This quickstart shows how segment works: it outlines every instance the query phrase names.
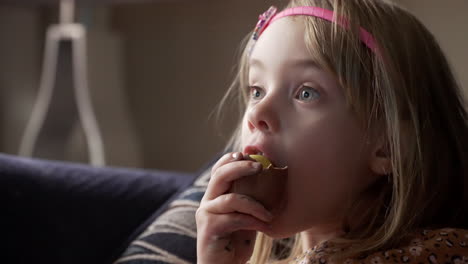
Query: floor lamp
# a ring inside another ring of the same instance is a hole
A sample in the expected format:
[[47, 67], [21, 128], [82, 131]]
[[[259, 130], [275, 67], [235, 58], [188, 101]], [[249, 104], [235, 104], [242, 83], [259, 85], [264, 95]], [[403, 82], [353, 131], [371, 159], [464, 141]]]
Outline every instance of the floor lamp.
[[40, 132], [43, 127], [50, 106], [57, 80], [58, 63], [64, 43], [69, 45], [71, 68], [71, 77], [73, 88], [76, 108], [79, 120], [83, 129], [88, 151], [89, 162], [93, 165], [98, 166], [103, 166], [106, 162], [102, 137], [91, 102], [87, 74], [86, 31], [84, 26], [74, 22], [75, 4], [74, 0], [60, 0], [60, 16], [58, 24], [52, 25], [48, 28], [46, 38], [41, 76], [38, 94], [36, 101], [34, 105], [31, 117], [27, 125], [21, 141], [19, 152], [20, 155], [29, 157], [33, 156]]

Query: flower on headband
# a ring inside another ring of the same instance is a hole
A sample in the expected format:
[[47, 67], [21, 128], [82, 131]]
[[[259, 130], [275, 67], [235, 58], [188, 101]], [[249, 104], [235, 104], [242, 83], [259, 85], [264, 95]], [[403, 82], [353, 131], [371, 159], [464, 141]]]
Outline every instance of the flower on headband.
[[277, 8], [273, 6], [271, 6], [268, 10], [259, 16], [259, 21], [258, 21], [253, 34], [253, 40], [257, 40], [275, 15], [277, 11]]

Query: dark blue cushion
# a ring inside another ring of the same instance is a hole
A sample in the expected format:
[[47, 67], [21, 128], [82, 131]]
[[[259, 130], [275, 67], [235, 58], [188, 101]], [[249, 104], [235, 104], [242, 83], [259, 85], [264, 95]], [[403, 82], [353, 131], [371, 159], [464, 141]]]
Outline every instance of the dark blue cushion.
[[0, 154], [0, 232], [2, 244], [0, 259], [0, 263], [65, 263], [69, 264], [80, 263], [110, 263], [125, 247], [127, 243], [133, 239], [132, 235], [145, 220], [156, 217], [155, 213], [177, 193], [192, 183], [196, 174], [178, 173], [172, 172], [117, 168], [97, 168], [80, 164], [24, 158]]
[[196, 263], [196, 226], [195, 215], [208, 184], [211, 175], [210, 168], [206, 169], [189, 188], [186, 189], [172, 201], [166, 210], [158, 217], [153, 220], [129, 246], [118, 260], [113, 264], [167, 264]]

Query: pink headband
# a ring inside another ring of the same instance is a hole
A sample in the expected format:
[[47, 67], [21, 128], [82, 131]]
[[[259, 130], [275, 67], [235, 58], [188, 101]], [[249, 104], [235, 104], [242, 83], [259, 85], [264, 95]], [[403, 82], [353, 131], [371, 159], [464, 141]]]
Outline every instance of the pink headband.
[[[333, 17], [333, 12], [329, 10], [317, 7], [306, 6], [289, 8], [277, 14], [277, 7], [271, 6], [268, 10], [259, 16], [259, 20], [255, 28], [252, 39], [256, 41], [267, 27], [272, 23], [277, 20], [284, 17], [291, 16], [300, 15], [304, 15], [316, 17], [324, 19], [334, 23], [338, 21]], [[377, 54], [377, 46], [375, 41], [372, 35], [364, 29], [360, 27], [360, 38], [363, 43], [370, 49]], [[346, 20], [339, 18], [338, 24], [346, 28]]]

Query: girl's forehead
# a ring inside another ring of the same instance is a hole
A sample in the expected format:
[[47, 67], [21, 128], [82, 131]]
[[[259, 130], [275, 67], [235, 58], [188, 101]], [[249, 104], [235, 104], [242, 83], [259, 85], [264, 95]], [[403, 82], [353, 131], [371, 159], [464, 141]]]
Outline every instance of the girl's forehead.
[[283, 19], [276, 21], [267, 28], [253, 46], [252, 52], [249, 58], [249, 65], [252, 67], [256, 67], [268, 65], [270, 63], [279, 61], [284, 64], [298, 65], [299, 64], [311, 64], [311, 55], [305, 43], [305, 26], [298, 19], [290, 18], [283, 18]]

